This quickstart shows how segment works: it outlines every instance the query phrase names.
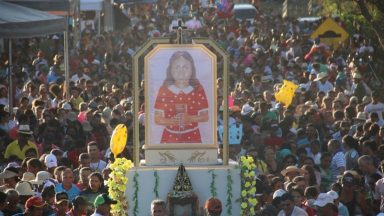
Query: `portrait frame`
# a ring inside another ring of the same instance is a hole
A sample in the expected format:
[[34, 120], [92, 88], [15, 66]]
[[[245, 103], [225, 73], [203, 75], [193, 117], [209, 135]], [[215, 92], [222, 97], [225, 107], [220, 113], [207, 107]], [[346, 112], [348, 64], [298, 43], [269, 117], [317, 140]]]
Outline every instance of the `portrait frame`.
[[[157, 44], [144, 58], [144, 78], [145, 114], [145, 149], [218, 149], [217, 132], [217, 89], [216, 85], [217, 71], [217, 58], [215, 54], [202, 44]], [[196, 76], [204, 90], [208, 104], [208, 121], [198, 123], [198, 128], [200, 132], [201, 142], [192, 142], [180, 143], [176, 142], [164, 143], [160, 142], [165, 126], [159, 125], [154, 122], [155, 106], [157, 96], [166, 76], [166, 73], [172, 54], [178, 51], [184, 51], [189, 53], [193, 58], [196, 70]]]

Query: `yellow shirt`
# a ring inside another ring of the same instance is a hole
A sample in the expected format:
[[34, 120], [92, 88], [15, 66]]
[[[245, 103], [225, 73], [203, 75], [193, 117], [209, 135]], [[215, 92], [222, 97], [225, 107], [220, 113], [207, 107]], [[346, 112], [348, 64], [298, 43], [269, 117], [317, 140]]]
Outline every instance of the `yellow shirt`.
[[72, 103], [73, 107], [73, 109], [78, 110], [79, 110], [79, 107], [80, 103], [84, 102], [83, 98], [81, 98], [80, 96], [76, 98], [73, 98], [69, 101]]
[[13, 155], [18, 157], [19, 159], [24, 160], [26, 156], [25, 155], [26, 151], [32, 148], [36, 150], [36, 153], [38, 153], [37, 147], [33, 142], [29, 141], [28, 141], [27, 145], [24, 146], [23, 149], [20, 149], [20, 147], [18, 143], [18, 140], [15, 140], [8, 145], [5, 151], [4, 158], [7, 159], [11, 156]]

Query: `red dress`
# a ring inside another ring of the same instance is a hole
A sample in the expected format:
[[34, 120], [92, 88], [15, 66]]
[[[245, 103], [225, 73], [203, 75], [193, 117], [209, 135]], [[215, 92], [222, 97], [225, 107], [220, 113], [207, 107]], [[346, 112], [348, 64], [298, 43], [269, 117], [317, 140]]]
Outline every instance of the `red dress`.
[[[202, 86], [200, 85], [194, 88], [190, 86], [184, 89], [179, 89], [173, 85], [169, 86], [170, 87], [164, 86], [160, 87], [156, 100], [154, 107], [157, 112], [161, 112], [165, 118], [171, 118], [175, 117], [178, 113], [187, 113], [192, 116], [198, 115], [201, 112], [207, 110], [208, 106], [208, 103], [205, 92]], [[197, 122], [186, 124], [182, 124], [180, 121], [180, 124], [167, 126], [164, 129], [161, 140], [161, 143], [201, 143], [201, 138]]]

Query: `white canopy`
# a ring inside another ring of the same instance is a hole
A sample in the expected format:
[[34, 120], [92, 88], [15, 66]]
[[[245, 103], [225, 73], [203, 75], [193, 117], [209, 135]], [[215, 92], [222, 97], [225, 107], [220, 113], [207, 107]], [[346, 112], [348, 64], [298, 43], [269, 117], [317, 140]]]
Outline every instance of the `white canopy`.
[[66, 30], [66, 18], [57, 16], [45, 12], [33, 9], [10, 3], [2, 1], [0, 1], [0, 38], [25, 38], [38, 36], [62, 32]]
[[101, 0], [81, 0], [80, 3], [80, 10], [83, 11], [101, 11], [103, 7], [103, 1]]

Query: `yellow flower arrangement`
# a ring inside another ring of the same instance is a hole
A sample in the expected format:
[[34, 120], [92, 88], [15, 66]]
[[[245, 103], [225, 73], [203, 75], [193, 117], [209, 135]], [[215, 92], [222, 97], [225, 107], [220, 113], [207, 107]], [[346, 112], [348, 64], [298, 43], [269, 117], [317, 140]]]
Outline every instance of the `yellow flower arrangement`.
[[113, 199], [118, 203], [111, 206], [111, 213], [114, 215], [126, 215], [126, 211], [129, 209], [128, 201], [125, 195], [126, 187], [128, 180], [126, 176], [127, 171], [133, 167], [133, 163], [125, 158], [117, 158], [110, 166], [111, 170], [110, 177], [108, 181], [107, 181], [109, 196]]
[[243, 156], [240, 158], [241, 176], [241, 183], [242, 187], [241, 200], [241, 215], [247, 215], [245, 216], [255, 215], [255, 207], [257, 204], [257, 199], [255, 198], [256, 188], [255, 174], [254, 170], [256, 166], [252, 157], [248, 156]]

